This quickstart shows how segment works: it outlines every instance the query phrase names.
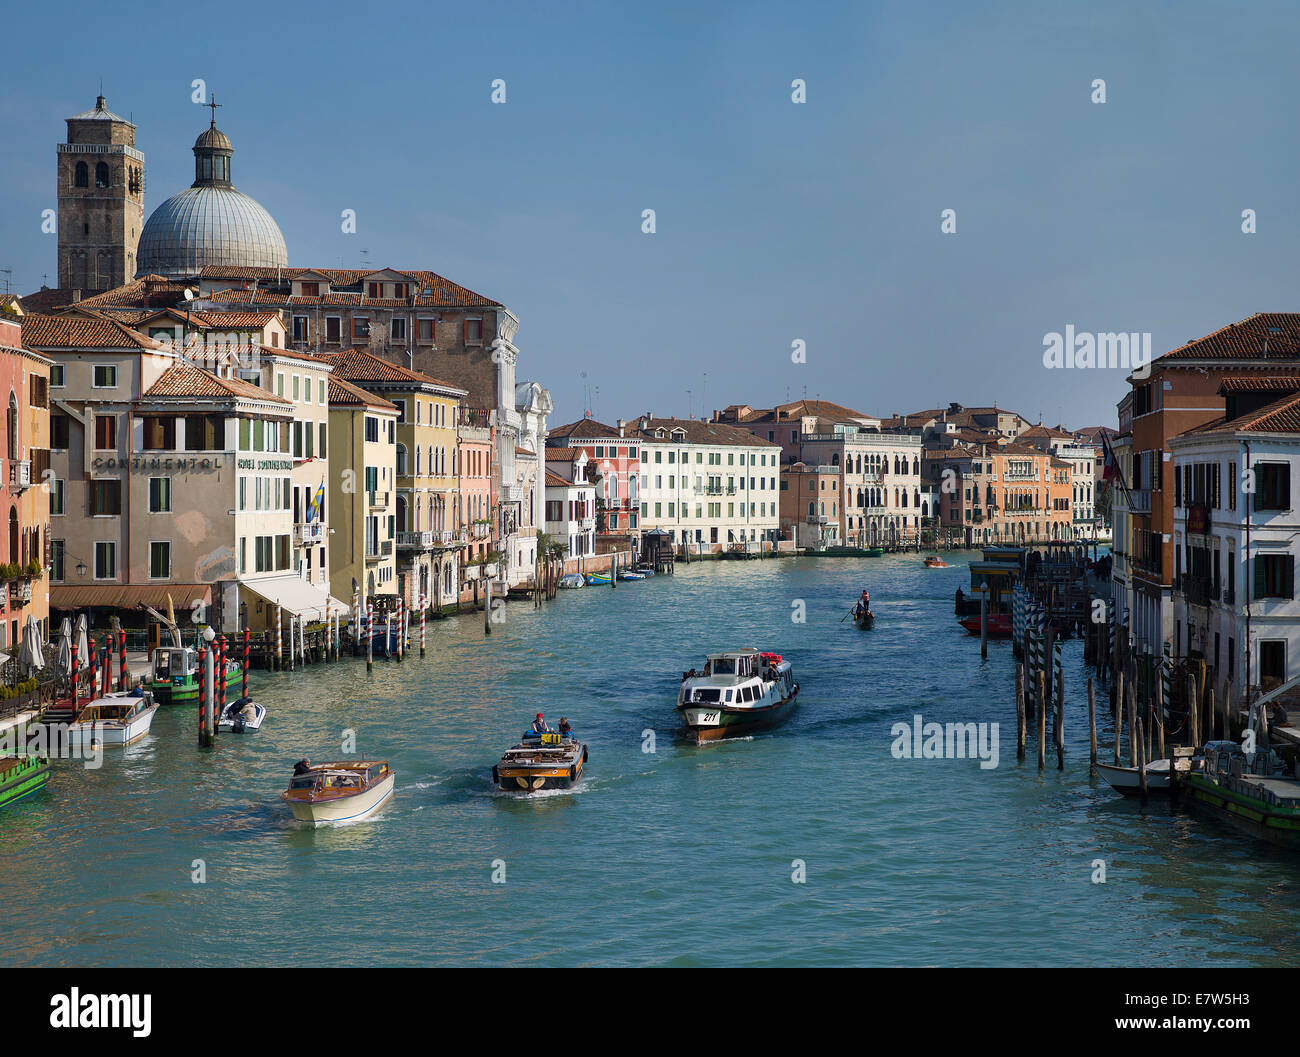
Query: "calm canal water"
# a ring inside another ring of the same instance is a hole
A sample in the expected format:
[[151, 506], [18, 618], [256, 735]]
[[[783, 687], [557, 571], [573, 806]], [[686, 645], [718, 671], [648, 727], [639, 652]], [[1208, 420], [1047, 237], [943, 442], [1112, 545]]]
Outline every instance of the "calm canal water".
[[[366, 668], [354, 661], [271, 677], [255, 672], [255, 694], [271, 711], [260, 734], [222, 737], [215, 751], [198, 750], [190, 709], [161, 711], [149, 738], [93, 771], [59, 760], [46, 792], [0, 814], [0, 888], [12, 965], [531, 964], [1294, 965], [1300, 924], [1300, 859], [1205, 820], [1123, 800], [1088, 780], [1085, 683], [1079, 642], [1067, 643], [1067, 760], [1064, 774], [1016, 764], [1010, 644], [991, 643], [987, 663], [951, 615], [955, 587], [970, 583], [964, 553], [946, 570], [923, 570], [918, 556], [693, 564], [648, 581], [565, 593], [539, 613], [517, 602], [488, 640], [472, 616], [429, 625], [430, 656]], [[675, 738], [673, 702], [681, 672], [716, 647], [770, 647], [792, 659], [803, 690], [794, 720], [771, 734], [699, 748]], [[359, 752], [389, 758], [398, 773], [397, 797], [370, 821], [337, 829], [297, 829], [278, 800], [294, 759], [336, 757], [344, 728], [356, 729]], [[577, 791], [523, 799], [491, 791], [489, 768], [537, 710], [568, 715], [591, 748], [588, 775]], [[1001, 723], [999, 767], [981, 770], [976, 760], [895, 760], [889, 728], [920, 713], [928, 720]], [[866, 634], [840, 619], [865, 581], [879, 618]], [[1096, 858], [1107, 860], [1108, 883], [1090, 883]], [[793, 859], [806, 863], [806, 884], [791, 883]], [[191, 882], [193, 860], [205, 861], [207, 883]], [[492, 883], [493, 860], [505, 861], [506, 883]], [[806, 623], [791, 621], [797, 599], [807, 605]], [[646, 729], [655, 731], [656, 752], [642, 752]]]

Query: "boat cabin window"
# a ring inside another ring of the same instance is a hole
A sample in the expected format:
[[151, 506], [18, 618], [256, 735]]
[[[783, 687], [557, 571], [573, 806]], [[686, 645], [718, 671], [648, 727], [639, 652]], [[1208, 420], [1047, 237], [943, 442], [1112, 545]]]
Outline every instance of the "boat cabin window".
[[293, 789], [310, 789], [315, 786], [317, 779], [315, 775], [305, 775], [307, 776], [296, 777], [292, 778], [290, 788]]
[[725, 675], [736, 674], [736, 663], [733, 659], [723, 658], [712, 662], [712, 670], [713, 674], [721, 674]]
[[[721, 700], [720, 690], [715, 688], [701, 688], [696, 690], [695, 695], [695, 700], [703, 702], [717, 702]], [[728, 700], [731, 694], [728, 690]]]
[[725, 696], [725, 702], [733, 702], [733, 690], [727, 689]]

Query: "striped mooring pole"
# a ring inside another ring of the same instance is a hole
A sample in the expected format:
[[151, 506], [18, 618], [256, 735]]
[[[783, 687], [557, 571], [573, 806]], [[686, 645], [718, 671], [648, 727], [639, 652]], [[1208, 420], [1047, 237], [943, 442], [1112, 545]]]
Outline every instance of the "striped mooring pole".
[[283, 628], [283, 621], [281, 608], [277, 604], [275, 618], [275, 667], [277, 671], [283, 667], [283, 646], [282, 642]]
[[399, 594], [397, 598], [396, 611], [396, 654], [399, 662], [403, 659], [406, 627], [406, 616], [403, 597]]
[[359, 587], [354, 587], [352, 612], [353, 616], [354, 642], [354, 656], [359, 656], [361, 648], [362, 611]]
[[227, 676], [226, 667], [227, 641], [226, 636], [222, 635], [219, 641], [219, 652], [217, 661], [218, 669], [216, 680], [218, 691], [217, 710], [216, 712], [218, 719], [224, 711], [226, 703]]
[[198, 732], [199, 746], [207, 745], [205, 725], [205, 706], [207, 694], [206, 677], [207, 665], [206, 667], [207, 649], [201, 645], [198, 654], [198, 695], [197, 699], [198, 711]]
[[246, 698], [248, 694], [249, 673], [250, 661], [250, 628], [246, 626], [243, 631], [242, 672], [241, 697]]
[[426, 600], [421, 592], [420, 599], [420, 656], [425, 657], [426, 639], [426, 625], [427, 609]]
[[126, 633], [124, 628], [119, 628], [118, 633], [118, 639], [120, 662], [120, 684], [119, 689], [124, 692], [129, 689], [129, 679], [126, 648]]
[[1165, 642], [1163, 646], [1161, 663], [1162, 711], [1162, 720], [1167, 724], [1170, 718], [1173, 667], [1172, 663], [1171, 646], [1170, 642]]
[[103, 665], [102, 669], [101, 696], [105, 696], [109, 693], [112, 683], [112, 636], [110, 632], [105, 637], [102, 659]]
[[373, 641], [374, 615], [373, 604], [368, 604], [366, 616], [366, 630], [365, 634], [366, 642], [366, 655], [367, 673], [373, 670]]

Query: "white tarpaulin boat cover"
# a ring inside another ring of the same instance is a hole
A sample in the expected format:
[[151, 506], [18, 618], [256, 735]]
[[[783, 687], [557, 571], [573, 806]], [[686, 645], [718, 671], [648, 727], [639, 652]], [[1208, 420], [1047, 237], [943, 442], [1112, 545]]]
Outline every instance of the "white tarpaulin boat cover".
[[351, 606], [333, 598], [319, 588], [294, 575], [287, 575], [254, 580], [239, 581], [241, 589], [245, 589], [261, 597], [274, 605], [280, 605], [286, 613], [312, 620], [325, 621], [327, 614], [345, 619], [349, 616]]

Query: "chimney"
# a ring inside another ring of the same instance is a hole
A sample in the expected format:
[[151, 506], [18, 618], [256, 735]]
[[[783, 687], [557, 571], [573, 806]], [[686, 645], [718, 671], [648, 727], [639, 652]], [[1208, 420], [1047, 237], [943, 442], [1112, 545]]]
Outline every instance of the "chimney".
[[620, 438], [624, 437], [625, 429], [626, 425], [626, 421], [621, 418], [617, 420], [618, 429]]
[[72, 289], [72, 303], [78, 303], [82, 298], [82, 289]]

